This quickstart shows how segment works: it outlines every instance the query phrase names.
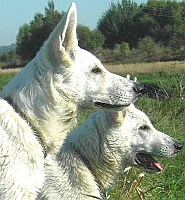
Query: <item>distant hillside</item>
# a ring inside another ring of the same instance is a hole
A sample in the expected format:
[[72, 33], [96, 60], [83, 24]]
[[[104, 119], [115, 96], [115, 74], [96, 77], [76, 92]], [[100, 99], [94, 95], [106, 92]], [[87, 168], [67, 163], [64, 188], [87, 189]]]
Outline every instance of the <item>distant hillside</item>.
[[0, 55], [1, 55], [6, 52], [8, 52], [16, 48], [16, 45], [14, 44], [10, 44], [12, 45], [5, 46], [1, 46], [0, 49]]

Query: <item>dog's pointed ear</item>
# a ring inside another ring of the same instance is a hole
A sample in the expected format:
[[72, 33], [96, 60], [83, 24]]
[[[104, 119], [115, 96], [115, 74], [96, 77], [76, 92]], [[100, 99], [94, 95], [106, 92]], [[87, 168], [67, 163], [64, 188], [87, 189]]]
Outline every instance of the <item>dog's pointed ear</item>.
[[64, 24], [64, 28], [61, 34], [61, 43], [64, 47], [66, 52], [70, 53], [70, 52], [76, 48], [78, 44], [76, 31], [77, 23], [77, 12], [75, 3], [72, 3], [71, 6], [68, 11], [64, 18], [65, 23]]
[[44, 46], [46, 46], [46, 48], [49, 48], [49, 53], [50, 59], [51, 59], [55, 62], [60, 62], [66, 66], [72, 66], [74, 62], [74, 52], [78, 45], [77, 34], [76, 35], [77, 19], [77, 14], [76, 7], [75, 3], [72, 3], [68, 11], [63, 17], [62, 19], [50, 35]]

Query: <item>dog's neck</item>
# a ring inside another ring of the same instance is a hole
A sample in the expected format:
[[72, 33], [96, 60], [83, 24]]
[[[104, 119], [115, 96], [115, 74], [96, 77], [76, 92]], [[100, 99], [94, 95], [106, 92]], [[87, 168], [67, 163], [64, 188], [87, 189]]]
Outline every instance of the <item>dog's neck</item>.
[[45, 117], [47, 117], [47, 119], [42, 117], [44, 116], [42, 114], [40, 118], [35, 115], [31, 117], [27, 114], [27, 121], [29, 121], [29, 123], [33, 124], [34, 128], [39, 134], [42, 139], [43, 142], [46, 147], [47, 151], [48, 154], [57, 152], [67, 136], [77, 123], [77, 109], [76, 105], [70, 102], [65, 102], [67, 101], [63, 100], [57, 106], [46, 112], [45, 113]]
[[[79, 157], [84, 163], [94, 176], [96, 181], [104, 195], [109, 188], [110, 188], [115, 180], [123, 170], [124, 166], [122, 166], [122, 158], [117, 151], [116, 153], [113, 145], [117, 145], [111, 143], [109, 136], [111, 127], [109, 119], [110, 116], [106, 116], [105, 118], [106, 112], [101, 110], [97, 116], [100, 121], [94, 120], [87, 120], [83, 126], [87, 129], [78, 129], [74, 132], [68, 137], [64, 146], [71, 146], [73, 150]], [[91, 127], [89, 130], [89, 126]]]
[[[13, 100], [9, 97], [6, 97], [5, 99], [9, 104], [10, 105], [11, 105], [16, 113], [25, 120], [26, 120], [26, 118], [25, 114], [20, 111], [18, 107], [14, 102], [13, 104]], [[29, 126], [33, 129], [31, 130], [34, 130], [34, 135], [36, 136], [37, 140], [42, 147], [43, 152], [44, 156], [45, 159], [47, 155], [47, 153], [46, 148], [42, 141], [41, 137], [40, 136], [35, 129], [31, 126]]]
[[[15, 105], [19, 108], [19, 111], [23, 113], [27, 122], [36, 130], [46, 148], [47, 153], [55, 153], [59, 149], [63, 142], [69, 132], [73, 129], [77, 122], [77, 105], [68, 98], [59, 94], [55, 88], [53, 80], [54, 72], [46, 70], [46, 72], [42, 68], [37, 66], [39, 61], [38, 62], [35, 57], [27, 66], [22, 69], [20, 73], [15, 76], [3, 89], [2, 93], [2, 97], [4, 98], [10, 97]], [[44, 67], [47, 68], [48, 63], [45, 60]], [[44, 74], [44, 73], [50, 73], [48, 75]]]

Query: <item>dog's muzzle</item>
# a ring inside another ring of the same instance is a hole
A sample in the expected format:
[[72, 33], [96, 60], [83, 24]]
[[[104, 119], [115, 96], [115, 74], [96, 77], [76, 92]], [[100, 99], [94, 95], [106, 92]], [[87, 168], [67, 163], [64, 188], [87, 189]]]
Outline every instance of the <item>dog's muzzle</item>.
[[177, 141], [177, 142], [174, 143], [174, 146], [177, 152], [179, 152], [182, 148], [183, 147], [182, 143], [181, 143]]
[[142, 93], [144, 89], [144, 85], [136, 82], [134, 82], [134, 87], [133, 88], [136, 93], [141, 94], [142, 94]]
[[[135, 161], [140, 167], [144, 168], [145, 171], [149, 173], [156, 173], [160, 172], [164, 170], [160, 163], [155, 160], [152, 156], [153, 155], [150, 155], [146, 153], [136, 153], [135, 160]], [[182, 143], [178, 142], [180, 141], [174, 140], [174, 154], [178, 153], [182, 148], [183, 147]]]

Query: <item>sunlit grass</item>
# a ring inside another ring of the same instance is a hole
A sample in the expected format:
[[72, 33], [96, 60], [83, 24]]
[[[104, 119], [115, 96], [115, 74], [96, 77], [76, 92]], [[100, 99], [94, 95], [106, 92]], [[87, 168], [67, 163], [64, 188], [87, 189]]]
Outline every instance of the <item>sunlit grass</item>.
[[144, 63], [128, 64], [110, 65], [105, 64], [106, 69], [107, 69], [112, 72], [119, 74], [123, 74], [122, 73], [126, 74], [130, 74], [134, 76], [136, 76], [139, 74], [145, 74], [150, 75], [148, 74], [163, 73], [174, 73], [185, 70], [185, 61], [180, 62], [178, 61], [174, 61], [172, 62], [164, 62], [148, 63]]

